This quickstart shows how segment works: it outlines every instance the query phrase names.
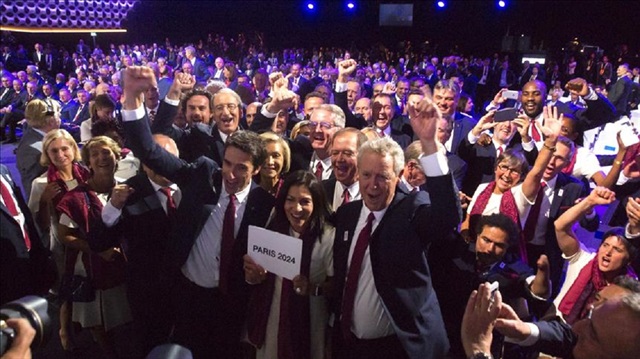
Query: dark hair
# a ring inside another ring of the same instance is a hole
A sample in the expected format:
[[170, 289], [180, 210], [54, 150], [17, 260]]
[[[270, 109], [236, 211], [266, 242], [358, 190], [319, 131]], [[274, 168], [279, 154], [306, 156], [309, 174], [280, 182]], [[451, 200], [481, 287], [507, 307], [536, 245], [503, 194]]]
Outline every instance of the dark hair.
[[116, 119], [112, 118], [105, 121], [98, 121], [93, 123], [91, 130], [92, 137], [103, 136], [109, 137], [115, 141], [121, 148], [124, 147], [124, 143], [125, 133], [123, 128], [119, 122]]
[[251, 156], [251, 161], [254, 167], [257, 168], [263, 165], [267, 157], [267, 153], [265, 145], [261, 137], [254, 132], [240, 130], [229, 135], [224, 147], [226, 153], [228, 147], [232, 146]]
[[476, 236], [480, 234], [484, 227], [489, 227], [498, 228], [502, 230], [507, 233], [509, 247], [512, 247], [518, 244], [519, 237], [520, 233], [519, 229], [511, 218], [502, 213], [494, 213], [496, 214], [486, 215], [480, 216], [475, 228]]
[[602, 242], [603, 242], [610, 237], [617, 237], [624, 245], [626, 249], [629, 254], [629, 262], [633, 262], [637, 258], [638, 254], [638, 248], [631, 243], [625, 236], [625, 229], [622, 227], [612, 227], [608, 231], [604, 233]]
[[213, 108], [213, 95], [210, 93], [206, 91], [198, 89], [194, 89], [186, 94], [184, 98], [181, 101], [181, 112], [186, 115], [187, 103], [192, 97], [197, 96], [202, 96], [206, 97], [209, 101], [208, 100], [209, 104], [210, 113], [213, 113], [214, 109]]
[[102, 109], [106, 108], [111, 109], [111, 111], [115, 110], [116, 106], [115, 102], [110, 95], [106, 94], [102, 94], [95, 97], [93, 104], [91, 107], [91, 116], [92, 120], [97, 121], [97, 113], [98, 109]]
[[332, 212], [330, 205], [325, 194], [324, 187], [317, 177], [308, 171], [298, 170], [287, 175], [276, 199], [274, 207], [274, 216], [270, 227], [279, 228], [283, 228], [284, 223], [289, 226], [284, 207], [290, 188], [296, 186], [303, 186], [307, 188], [311, 194], [313, 203], [313, 211], [310, 216], [306, 230], [310, 235], [320, 237], [325, 223], [328, 219]]

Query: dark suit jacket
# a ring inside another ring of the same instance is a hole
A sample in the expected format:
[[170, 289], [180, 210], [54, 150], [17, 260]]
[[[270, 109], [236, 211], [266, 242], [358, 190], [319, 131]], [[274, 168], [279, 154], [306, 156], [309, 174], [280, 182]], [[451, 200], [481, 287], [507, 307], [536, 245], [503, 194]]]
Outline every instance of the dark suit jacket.
[[[219, 166], [212, 160], [201, 155], [194, 163], [188, 163], [166, 152], [153, 141], [146, 116], [141, 120], [124, 122], [124, 128], [130, 140], [130, 147], [141, 162], [155, 171], [178, 185], [182, 190], [182, 198], [176, 214], [176, 224], [172, 233], [172, 244], [168, 252], [168, 259], [167, 263], [177, 273], [187, 259], [194, 244], [218, 200], [221, 192], [221, 175]], [[242, 264], [242, 256], [246, 253], [248, 226], [253, 225], [264, 227], [267, 221], [274, 202], [274, 197], [260, 187], [254, 184], [248, 197], [242, 224], [234, 242], [231, 277], [229, 282], [231, 287], [229, 292], [243, 296], [247, 291]]]
[[77, 111], [79, 107], [79, 103], [75, 100], [71, 100], [66, 104], [62, 105], [61, 112], [61, 120], [64, 122], [69, 122], [74, 118]]
[[354, 115], [352, 111], [349, 109], [347, 99], [347, 91], [339, 92], [334, 92], [334, 99], [335, 105], [339, 106], [343, 111], [345, 115], [345, 127], [351, 127], [361, 129], [367, 126], [367, 124], [363, 117]]
[[25, 132], [17, 147], [16, 154], [16, 163], [21, 176], [22, 186], [25, 191], [27, 200], [30, 195], [32, 182], [32, 181], [46, 171], [46, 167], [41, 166], [39, 161], [42, 153], [42, 143], [44, 136], [32, 128], [30, 126]]
[[540, 334], [538, 341], [530, 347], [540, 352], [555, 356], [569, 359], [573, 358], [572, 351], [577, 342], [578, 338], [576, 334], [572, 330], [571, 326], [558, 319], [551, 321], [540, 321], [533, 324], [539, 328]]
[[[450, 174], [438, 177], [428, 177], [429, 193], [419, 192], [408, 196], [398, 190], [377, 228], [372, 234], [369, 243], [370, 256], [375, 284], [388, 315], [392, 318], [395, 331], [405, 350], [410, 358], [442, 358], [448, 349], [448, 342], [435, 292], [432, 287], [430, 270], [427, 261], [427, 253], [431, 242], [443, 240], [457, 225], [460, 219], [459, 203]], [[335, 290], [336, 297], [333, 306], [336, 318], [340, 319], [342, 295], [347, 274], [349, 250], [364, 201], [354, 201], [340, 207], [335, 215], [336, 233], [334, 244]], [[342, 327], [337, 324], [333, 326], [338, 330]], [[335, 343], [339, 347], [342, 343]]]
[[12, 178], [8, 168], [4, 165], [0, 165], [0, 174], [9, 184], [17, 200], [17, 205], [25, 217], [26, 221], [25, 225], [31, 242], [31, 249], [27, 250], [22, 230], [19, 224], [9, 212], [4, 203], [0, 203], [0, 305], [20, 298], [26, 295], [45, 295], [57, 275], [55, 267], [49, 260], [49, 250], [45, 248], [40, 238], [30, 211], [21, 194], [19, 187]]
[[11, 88], [4, 88], [0, 89], [0, 96], [2, 96], [0, 100], [0, 108], [4, 108], [10, 104], [14, 101], [14, 96], [15, 92], [13, 88], [9, 87]]
[[451, 144], [451, 148], [450, 152], [454, 154], [458, 154], [458, 149], [463, 140], [467, 137], [467, 135], [473, 128], [476, 125], [477, 121], [471, 117], [467, 115], [457, 112], [456, 111], [454, 115], [453, 126], [453, 138]]
[[222, 166], [222, 162], [224, 149], [224, 143], [220, 135], [215, 126], [212, 128], [203, 124], [197, 124], [191, 128], [185, 129], [176, 128], [172, 124], [175, 117], [178, 111], [178, 107], [171, 105], [162, 100], [159, 105], [156, 117], [151, 127], [153, 134], [158, 133], [166, 135], [172, 138], [177, 144], [181, 158], [188, 162], [193, 162], [201, 156], [207, 157], [215, 161], [218, 166]]
[[[337, 180], [336, 178], [329, 178], [331, 179], [323, 180], [322, 182], [327, 200], [330, 205], [333, 203], [333, 199], [335, 192], [335, 187]], [[336, 212], [337, 208], [333, 210]]]
[[[209, 75], [208, 74], [207, 67], [203, 60], [196, 58], [195, 62], [193, 66], [193, 73], [196, 77], [197, 82], [198, 81], [206, 81]], [[185, 58], [184, 61], [189, 61], [189, 60]]]
[[395, 130], [392, 127], [391, 131], [390, 136], [395, 142], [399, 144], [402, 149], [404, 150], [411, 144], [412, 140], [408, 135], [399, 131]]
[[608, 94], [608, 100], [612, 103], [616, 110], [617, 115], [620, 116], [627, 114], [627, 109], [629, 100], [633, 87], [633, 82], [626, 76], [622, 76], [624, 77], [619, 78], [611, 88]]

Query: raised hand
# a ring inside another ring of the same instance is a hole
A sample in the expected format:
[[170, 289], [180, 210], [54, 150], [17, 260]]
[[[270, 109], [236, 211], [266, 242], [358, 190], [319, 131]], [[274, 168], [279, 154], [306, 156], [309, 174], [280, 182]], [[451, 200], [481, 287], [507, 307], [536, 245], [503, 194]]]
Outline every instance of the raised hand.
[[411, 110], [410, 120], [414, 133], [420, 140], [425, 155], [431, 154], [437, 151], [436, 139], [437, 121], [441, 118], [441, 114], [436, 105], [429, 100], [423, 99], [415, 108]]
[[135, 192], [135, 189], [125, 184], [116, 184], [112, 190], [112, 194], [110, 199], [110, 203], [117, 209], [122, 209], [127, 200], [129, 196]]
[[604, 187], [595, 187], [586, 199], [592, 206], [599, 205], [604, 205], [612, 203], [615, 199], [615, 192], [612, 191]]
[[143, 95], [148, 89], [157, 87], [157, 82], [153, 71], [151, 68], [143, 66], [131, 66], [122, 70], [121, 75], [123, 86], [123, 110], [134, 110], [142, 106], [143, 100]]
[[516, 128], [522, 139], [522, 143], [527, 143], [531, 141], [531, 139], [529, 135], [528, 134], [528, 130], [531, 124], [531, 123], [526, 115], [522, 114], [516, 118], [512, 121], [516, 126]]
[[396, 91], [396, 87], [394, 83], [392, 82], [387, 82], [383, 87], [382, 93], [384, 93], [390, 95], [395, 95]]
[[555, 139], [560, 135], [562, 126], [561, 115], [559, 115], [557, 107], [553, 106], [544, 106], [543, 109], [544, 126], [541, 127], [541, 130], [545, 136]]
[[269, 75], [269, 81], [272, 88], [274, 87], [275, 82], [284, 77], [282, 73], [283, 72], [274, 72]]
[[347, 59], [349, 60], [344, 60], [339, 62], [338, 65], [338, 81], [343, 83], [347, 81], [348, 77], [355, 71], [357, 66], [357, 62], [356, 61], [352, 59]]
[[484, 131], [492, 128], [496, 126], [498, 124], [497, 123], [493, 121], [493, 117], [496, 111], [495, 110], [491, 110], [479, 120], [472, 130], [472, 134], [476, 137], [480, 136], [480, 134]]
[[625, 208], [629, 222], [629, 226], [631, 227], [633, 235], [640, 231], [640, 198], [634, 198], [630, 197]]
[[492, 104], [495, 106], [499, 106], [506, 101], [506, 98], [503, 97], [503, 93], [509, 89], [507, 88], [503, 88], [495, 95], [492, 101]]
[[500, 292], [496, 291], [493, 297], [490, 291], [488, 283], [484, 283], [479, 286], [478, 290], [473, 292], [468, 301], [462, 321], [461, 333], [463, 345], [467, 356], [471, 356], [478, 351], [488, 353], [490, 352], [491, 343], [493, 338], [492, 331], [494, 327], [494, 323], [502, 307], [502, 300]]
[[568, 81], [565, 87], [571, 94], [578, 95], [582, 97], [587, 96], [589, 93], [589, 89], [588, 84], [586, 80], [578, 77]]

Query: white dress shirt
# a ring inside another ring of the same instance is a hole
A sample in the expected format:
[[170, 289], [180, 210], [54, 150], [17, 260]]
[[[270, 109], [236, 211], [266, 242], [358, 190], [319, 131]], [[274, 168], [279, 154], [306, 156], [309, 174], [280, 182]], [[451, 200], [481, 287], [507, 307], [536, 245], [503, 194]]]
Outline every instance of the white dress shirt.
[[314, 151], [311, 161], [309, 169], [310, 171], [311, 172], [315, 174], [316, 168], [319, 161], [322, 165], [323, 169], [322, 174], [322, 180], [325, 180], [330, 178], [332, 173], [331, 158], [329, 155], [327, 158], [321, 160]]
[[348, 189], [350, 200], [351, 201], [361, 200], [361, 196], [359, 188], [359, 182], [355, 181], [352, 185], [348, 187], [338, 181], [336, 181], [333, 199], [332, 204], [334, 211], [343, 204], [344, 198], [343, 196], [345, 189]]

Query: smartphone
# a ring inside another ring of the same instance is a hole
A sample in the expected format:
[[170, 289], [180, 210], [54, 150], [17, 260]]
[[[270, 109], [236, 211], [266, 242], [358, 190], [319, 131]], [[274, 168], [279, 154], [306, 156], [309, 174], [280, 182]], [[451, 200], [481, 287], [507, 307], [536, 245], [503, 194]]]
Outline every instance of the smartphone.
[[506, 99], [511, 99], [517, 101], [519, 97], [519, 91], [516, 91], [508, 90], [503, 92], [502, 97]]
[[496, 281], [495, 281], [490, 284], [490, 289], [491, 299], [493, 299], [495, 295], [495, 294], [499, 289], [499, 283]]
[[570, 91], [581, 92], [583, 88], [583, 84], [581, 83], [576, 83], [568, 82], [565, 86], [566, 89]]
[[501, 122], [510, 121], [514, 119], [518, 116], [518, 110], [515, 108], [505, 108], [500, 110], [499, 110], [494, 114], [493, 119], [494, 122]]

